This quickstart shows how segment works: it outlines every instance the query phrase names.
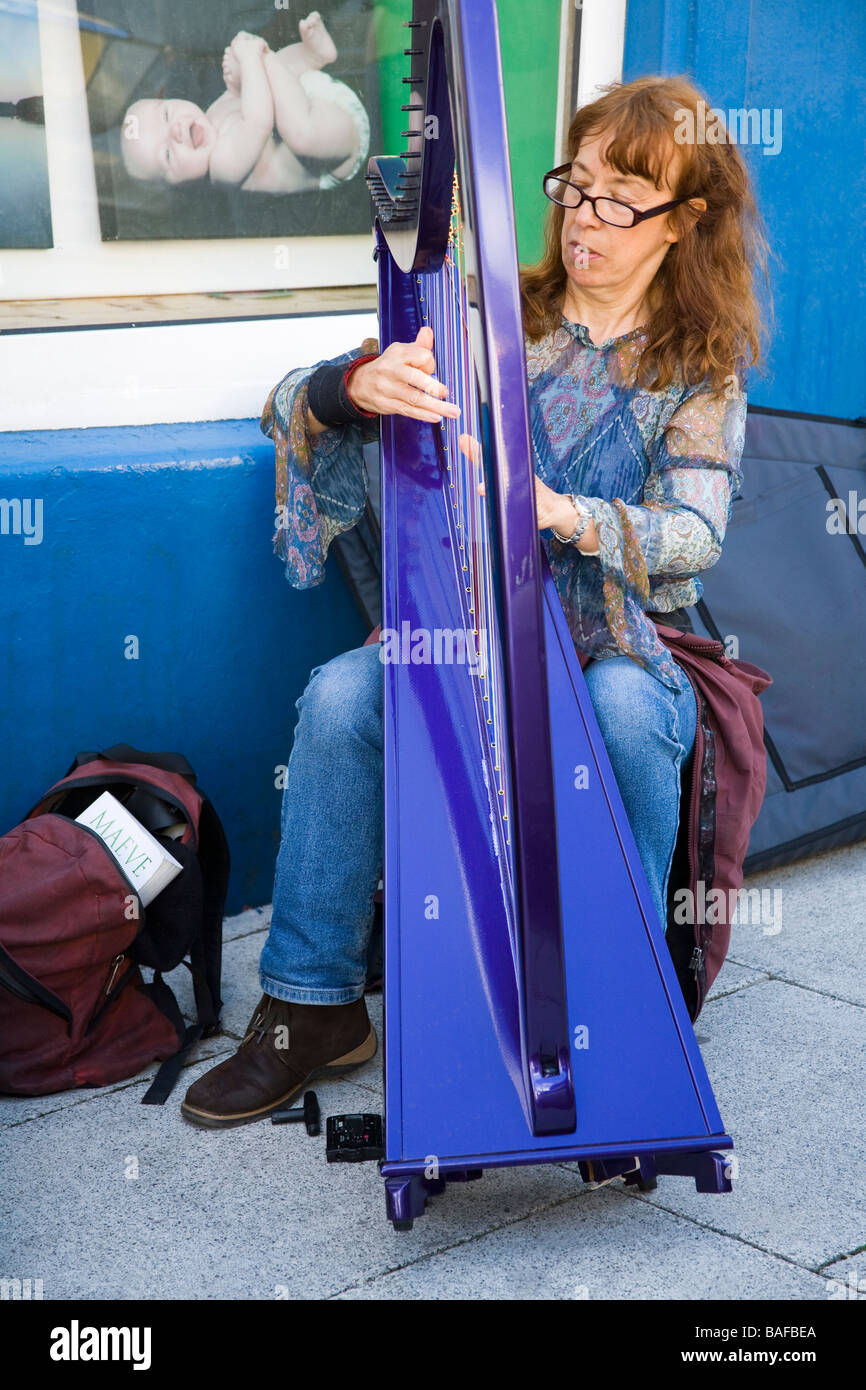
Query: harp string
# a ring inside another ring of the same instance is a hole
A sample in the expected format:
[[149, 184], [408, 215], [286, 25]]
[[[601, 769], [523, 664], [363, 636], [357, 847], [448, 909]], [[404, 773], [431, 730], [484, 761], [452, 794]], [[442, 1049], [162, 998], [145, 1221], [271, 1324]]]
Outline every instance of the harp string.
[[[433, 330], [436, 373], [447, 389], [447, 398], [461, 407], [459, 419], [443, 418], [441, 428], [445, 473], [442, 480], [454, 528], [456, 575], [468, 617], [467, 656], [472, 662], [475, 692], [494, 813], [493, 820], [498, 829], [499, 851], [509, 889], [513, 894], [514, 874], [511, 841], [511, 815], [505, 695], [495, 585], [490, 506], [491, 486], [483, 449], [477, 380], [471, 346], [460, 194], [456, 171], [453, 179], [450, 230], [445, 258], [441, 271], [416, 274], [423, 320]], [[468, 459], [458, 445], [458, 434], [469, 433], [477, 443], [476, 460]], [[486, 497], [479, 494], [478, 483], [487, 478]], [[471, 639], [475, 652], [468, 650]]]

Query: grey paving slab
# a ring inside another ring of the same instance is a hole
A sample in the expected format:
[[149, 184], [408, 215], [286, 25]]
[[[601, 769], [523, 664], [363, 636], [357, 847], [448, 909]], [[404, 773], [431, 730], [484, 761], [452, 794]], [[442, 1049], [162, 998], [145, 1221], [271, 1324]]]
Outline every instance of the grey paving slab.
[[[707, 998], [707, 1003], [715, 999], [768, 978], [768, 973], [760, 968], [738, 964], [728, 958], [724, 963], [713, 985]], [[697, 1031], [701, 1032], [701, 1023], [699, 1021]]]
[[734, 961], [825, 991], [837, 997], [866, 1005], [866, 968], [862, 949], [866, 890], [866, 841], [749, 877], [743, 887], [779, 897], [767, 896], [766, 903], [772, 914], [774, 902], [778, 910], [776, 921], [752, 924], [748, 919], [732, 925], [730, 954]]
[[250, 908], [237, 915], [225, 918], [223, 924], [223, 939], [224, 943], [235, 940], [256, 931], [267, 931], [270, 925], [272, 910], [272, 905], [268, 904], [262, 907]]
[[831, 1283], [826, 1296], [833, 1301], [866, 1301], [866, 1248], [848, 1257], [824, 1266], [820, 1272]]
[[[323, 1139], [263, 1123], [222, 1133], [198, 1130], [182, 1122], [177, 1105], [186, 1088], [220, 1056], [233, 1052], [259, 996], [258, 965], [271, 908], [249, 909], [224, 923], [223, 1035], [206, 1042], [164, 1109], [138, 1104], [154, 1068], [114, 1087], [30, 1099], [0, 1098], [0, 1147], [5, 1151], [2, 1267], [8, 1277], [42, 1278], [46, 1297], [341, 1298], [826, 1298], [840, 1295], [866, 1297], [866, 1199], [861, 1145], [866, 1015], [856, 1002], [863, 994], [855, 924], [862, 923], [866, 846], [854, 846], [748, 880], [747, 886], [783, 889], [781, 931], [764, 934], [761, 924], [735, 926], [731, 952], [696, 1028], [723, 1116], [735, 1137], [738, 1173], [731, 1196], [702, 1196], [684, 1179], [662, 1178], [658, 1193], [635, 1197], [617, 1186], [586, 1188], [571, 1164], [489, 1171], [481, 1182], [451, 1187], [407, 1233], [395, 1233], [385, 1219], [382, 1185], [375, 1165], [327, 1165]], [[324, 1114], [351, 1109], [382, 1109], [381, 1053], [358, 1073], [317, 1084]], [[188, 1015], [192, 1013], [191, 981], [182, 967], [170, 979]], [[382, 995], [367, 996], [368, 1011], [382, 1038]], [[139, 1177], [124, 1176], [135, 1158]]]
[[[203, 1131], [183, 1122], [177, 1106], [141, 1107], [141, 1085], [2, 1132], [4, 1182], [0, 1200], [4, 1276], [42, 1278], [45, 1298], [303, 1298], [329, 1296], [374, 1275], [537, 1210], [572, 1193], [587, 1193], [575, 1174], [557, 1165], [497, 1171], [478, 1183], [457, 1186], [409, 1233], [395, 1233], [385, 1217], [383, 1185], [375, 1163], [328, 1165], [324, 1156], [325, 1137], [311, 1138], [300, 1128], [259, 1123], [227, 1131]], [[369, 1108], [369, 1093], [345, 1079], [316, 1085], [324, 1114]], [[207, 1064], [190, 1071], [193, 1080]]]
[[866, 1056], [863, 1009], [777, 980], [767, 980], [709, 1003], [698, 1021], [698, 1031], [712, 1040], [701, 1049], [724, 1123], [734, 1139], [737, 1163], [732, 1194], [698, 1195], [692, 1183], [680, 1178], [661, 1178], [656, 1194], [625, 1199], [657, 1204], [812, 1268], [866, 1241], [866, 1167], [863, 1152], [863, 1098], [866, 1093]]
[[[826, 1297], [826, 1283], [819, 1276], [675, 1216], [602, 1188], [569, 1200], [479, 1238], [344, 1291], [340, 1298], [388, 1300], [511, 1299], [531, 1300], [816, 1299]], [[426, 1215], [405, 1239], [411, 1239], [427, 1219]]]

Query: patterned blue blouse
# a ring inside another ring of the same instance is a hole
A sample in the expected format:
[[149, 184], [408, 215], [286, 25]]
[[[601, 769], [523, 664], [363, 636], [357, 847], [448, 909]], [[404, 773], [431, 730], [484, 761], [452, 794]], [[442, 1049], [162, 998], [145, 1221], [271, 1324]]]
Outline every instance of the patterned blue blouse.
[[[687, 679], [659, 638], [646, 609], [663, 612], [696, 603], [703, 590], [698, 574], [717, 562], [739, 484], [747, 401], [734, 374], [723, 392], [712, 392], [706, 383], [686, 387], [676, 380], [665, 391], [653, 392], [627, 384], [646, 337], [642, 327], [596, 346], [586, 327], [561, 317], [560, 326], [537, 341], [525, 340], [532, 441], [537, 475], [555, 491], [574, 493], [593, 515], [599, 539], [599, 552], [590, 556], [542, 531], [541, 536], [576, 648], [596, 658], [627, 654], [671, 689], [684, 690]], [[275, 442], [277, 526], [273, 549], [284, 560], [288, 582], [300, 589], [320, 584], [330, 540], [354, 524], [363, 512], [368, 488], [362, 445], [378, 437], [378, 419], [308, 435], [305, 424], [307, 382], [318, 364], [290, 371], [273, 389], [264, 408], [260, 427]], [[327, 361], [344, 364], [379, 347], [369, 338], [359, 347]]]

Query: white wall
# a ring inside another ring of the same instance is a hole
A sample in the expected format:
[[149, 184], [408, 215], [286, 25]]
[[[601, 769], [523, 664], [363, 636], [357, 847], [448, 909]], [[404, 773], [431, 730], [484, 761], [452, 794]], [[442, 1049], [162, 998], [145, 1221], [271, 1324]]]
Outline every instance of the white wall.
[[[294, 366], [307, 366], [361, 344], [365, 337], [378, 337], [377, 315], [373, 312], [167, 326], [163, 325], [22, 333], [0, 336], [0, 427], [2, 431], [74, 428], [258, 417], [272, 386]], [[0, 436], [0, 468], [4, 444]]]

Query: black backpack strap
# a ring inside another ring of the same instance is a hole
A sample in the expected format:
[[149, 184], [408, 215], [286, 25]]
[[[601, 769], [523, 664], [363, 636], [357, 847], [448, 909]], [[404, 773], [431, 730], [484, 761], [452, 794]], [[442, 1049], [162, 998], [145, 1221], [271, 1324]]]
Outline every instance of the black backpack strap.
[[144, 988], [156, 1004], [172, 1021], [181, 1040], [178, 1050], [161, 1065], [153, 1081], [142, 1099], [142, 1104], [155, 1105], [165, 1104], [192, 1049], [202, 1035], [203, 1028], [200, 1023], [185, 1025], [174, 995], [159, 971], [155, 971], [152, 982]]
[[[210, 1036], [219, 1030], [221, 1003], [222, 922], [230, 867], [229, 847], [221, 823], [211, 802], [202, 796], [199, 823], [199, 856], [204, 886], [204, 901], [201, 929], [194, 938], [189, 952], [198, 1021], [186, 1028], [179, 1050], [163, 1064], [142, 1100], [142, 1104], [163, 1104], [170, 1094], [194, 1045], [200, 1038]], [[170, 990], [159, 975], [159, 984], [177, 1008]], [[155, 1002], [161, 1002], [154, 991]], [[157, 973], [152, 984], [157, 985]]]
[[230, 869], [230, 853], [223, 827], [210, 800], [202, 795], [199, 824], [199, 854], [204, 884], [204, 898], [202, 931], [190, 953], [199, 1022], [205, 1025], [204, 1037], [219, 1030], [219, 1016], [222, 1005], [221, 994], [222, 926]]
[[196, 1044], [202, 1035], [202, 1025], [192, 1024], [186, 1028], [181, 1046], [173, 1056], [163, 1063], [141, 1102], [147, 1105], [163, 1105], [171, 1093], [194, 1045]]
[[101, 758], [111, 761], [138, 763], [181, 775], [195, 787], [196, 775], [192, 767], [182, 755], [174, 753], [155, 753], [142, 751], [126, 744], [119, 744], [100, 752], [79, 752], [66, 774], [67, 776], [78, 767]]

